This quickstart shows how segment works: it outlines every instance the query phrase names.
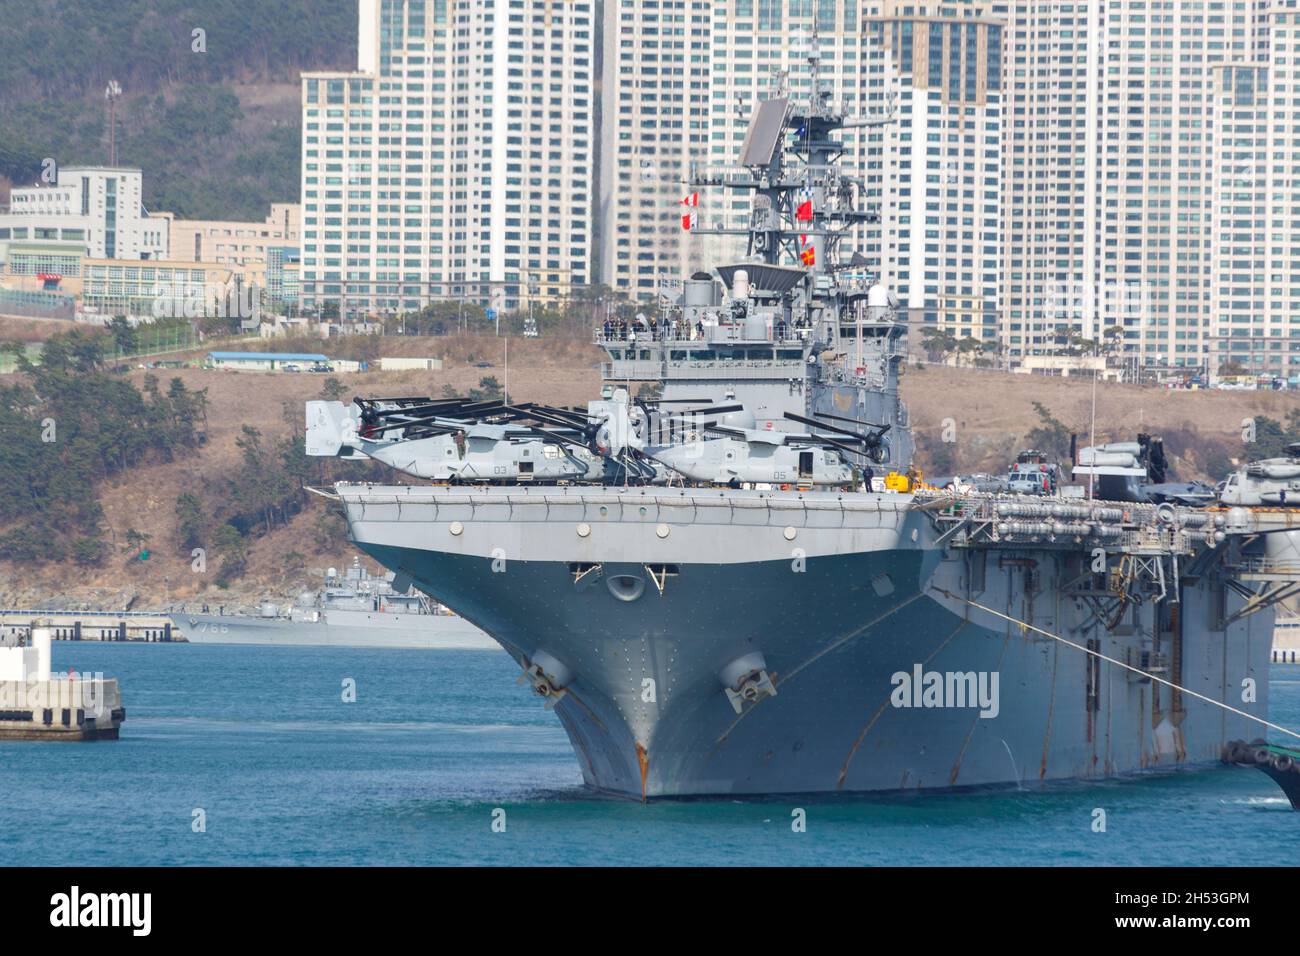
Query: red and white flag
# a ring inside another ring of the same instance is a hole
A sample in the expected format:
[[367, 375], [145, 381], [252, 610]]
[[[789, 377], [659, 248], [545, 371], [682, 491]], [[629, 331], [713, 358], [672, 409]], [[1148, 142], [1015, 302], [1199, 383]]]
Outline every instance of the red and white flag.
[[679, 201], [679, 205], [694, 207], [698, 207], [699, 203], [699, 195], [697, 191], [688, 195], [680, 200]]
[[795, 217], [797, 222], [810, 222], [814, 221], [815, 216], [813, 191], [809, 188], [805, 188], [800, 191], [798, 198], [799, 202], [795, 210]]
[[689, 231], [698, 227], [698, 212], [690, 212], [682, 216], [682, 225], [683, 229]]

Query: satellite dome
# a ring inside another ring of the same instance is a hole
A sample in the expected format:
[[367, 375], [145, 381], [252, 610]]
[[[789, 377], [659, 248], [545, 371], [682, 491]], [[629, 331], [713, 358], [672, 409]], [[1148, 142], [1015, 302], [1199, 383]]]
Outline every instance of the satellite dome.
[[756, 429], [756, 420], [753, 412], [747, 409], [740, 410], [724, 414], [720, 420], [720, 424], [726, 427], [741, 429]]
[[884, 285], [878, 282], [873, 284], [868, 288], [867, 295], [867, 304], [868, 308], [888, 308], [890, 305], [890, 296]]

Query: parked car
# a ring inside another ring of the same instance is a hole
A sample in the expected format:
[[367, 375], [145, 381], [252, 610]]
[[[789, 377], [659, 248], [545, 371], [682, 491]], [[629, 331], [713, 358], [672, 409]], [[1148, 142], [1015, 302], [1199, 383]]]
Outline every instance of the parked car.
[[281, 370], [286, 373], [293, 372], [301, 372], [301, 368], [295, 364], [284, 364]]

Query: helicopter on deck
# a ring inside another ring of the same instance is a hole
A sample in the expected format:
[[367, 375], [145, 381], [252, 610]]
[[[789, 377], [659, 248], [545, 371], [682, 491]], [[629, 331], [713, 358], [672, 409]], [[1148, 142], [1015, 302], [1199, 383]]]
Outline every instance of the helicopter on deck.
[[[306, 447], [308, 456], [378, 461], [415, 478], [454, 483], [687, 483], [738, 486], [748, 484], [849, 487], [863, 478], [855, 460], [880, 461], [887, 427], [820, 413], [813, 419], [786, 412], [785, 417], [812, 428], [806, 432], [758, 430], [753, 413], [740, 404], [709, 406], [694, 400], [630, 399], [625, 389], [609, 389], [584, 411], [528, 403], [410, 398], [307, 402]], [[693, 406], [674, 413], [668, 405]]]
[[1230, 505], [1292, 507], [1300, 505], [1300, 443], [1292, 443], [1286, 446], [1287, 456], [1259, 460], [1246, 464], [1233, 473], [1219, 486], [1218, 493], [1220, 502]]

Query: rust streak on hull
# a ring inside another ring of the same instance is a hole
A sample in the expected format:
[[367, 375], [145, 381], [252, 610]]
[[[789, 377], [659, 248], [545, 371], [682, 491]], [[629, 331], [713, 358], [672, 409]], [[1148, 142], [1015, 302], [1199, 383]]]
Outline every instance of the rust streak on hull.
[[640, 770], [641, 782], [641, 789], [642, 803], [646, 802], [646, 783], [648, 767], [648, 753], [645, 747], [639, 741], [636, 745], [636, 752]]

